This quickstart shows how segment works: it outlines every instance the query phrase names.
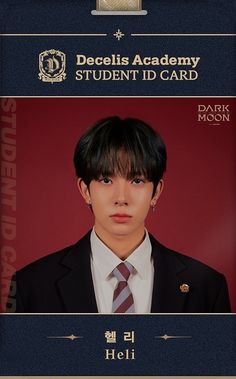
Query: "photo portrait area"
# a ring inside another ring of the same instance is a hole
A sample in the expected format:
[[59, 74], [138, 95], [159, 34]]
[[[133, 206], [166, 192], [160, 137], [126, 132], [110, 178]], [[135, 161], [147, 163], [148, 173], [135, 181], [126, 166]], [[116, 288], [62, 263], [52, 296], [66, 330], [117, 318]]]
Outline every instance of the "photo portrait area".
[[[5, 105], [1, 128], [14, 127], [14, 134], [5, 135], [1, 143], [15, 146], [15, 159], [8, 156], [15, 168], [7, 171], [5, 163], [1, 173], [4, 186], [2, 193], [1, 280], [2, 295], [1, 310], [3, 312], [12, 273], [30, 263], [40, 258], [74, 243], [93, 227], [93, 216], [91, 210], [87, 207], [78, 190], [76, 183], [77, 179], [73, 165], [73, 156], [76, 143], [84, 132], [98, 120], [111, 116], [141, 119], [158, 131], [166, 144], [168, 157], [167, 170], [164, 176], [164, 189], [154, 213], [150, 210], [146, 226], [156, 239], [167, 247], [199, 260], [224, 274], [228, 282], [232, 311], [236, 313], [236, 279], [235, 275], [236, 261], [235, 251], [236, 247], [236, 209], [235, 188], [236, 178], [235, 155], [236, 148], [235, 108], [234, 99], [194, 98], [98, 98], [20, 98], [12, 99], [12, 107]], [[11, 208], [8, 201], [14, 195], [16, 200], [15, 209]], [[14, 113], [14, 124], [8, 124], [7, 118]], [[8, 179], [15, 175], [14, 181], [9, 184]], [[7, 155], [2, 156], [2, 162], [8, 160]], [[214, 107], [221, 104], [221, 108]]]

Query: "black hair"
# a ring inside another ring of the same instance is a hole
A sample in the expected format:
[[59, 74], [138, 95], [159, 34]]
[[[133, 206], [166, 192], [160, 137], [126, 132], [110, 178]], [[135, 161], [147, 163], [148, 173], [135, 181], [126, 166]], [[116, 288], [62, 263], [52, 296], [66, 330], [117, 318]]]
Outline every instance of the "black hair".
[[122, 120], [116, 116], [101, 120], [91, 127], [86, 132], [80, 139], [77, 144], [74, 155], [74, 163], [77, 176], [83, 180], [88, 187], [92, 180], [97, 180], [102, 177], [108, 177], [116, 175], [120, 175], [128, 179], [132, 179], [138, 176], [144, 176], [146, 180], [154, 183], [154, 192], [158, 183], [163, 176], [166, 169], [167, 154], [165, 145], [159, 134], [152, 128], [144, 122], [138, 119], [128, 118]]

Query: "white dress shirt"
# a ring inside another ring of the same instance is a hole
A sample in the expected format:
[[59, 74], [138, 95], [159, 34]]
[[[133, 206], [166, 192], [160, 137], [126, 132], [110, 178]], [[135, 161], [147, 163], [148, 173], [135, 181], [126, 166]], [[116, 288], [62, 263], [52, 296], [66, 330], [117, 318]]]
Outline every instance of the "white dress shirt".
[[[96, 300], [99, 313], [112, 313], [112, 308], [113, 295], [117, 282], [117, 280], [112, 273], [114, 268], [123, 261], [110, 249], [100, 240], [93, 229], [90, 236], [92, 256], [91, 257], [91, 268]], [[151, 256], [152, 247], [147, 230], [143, 241], [126, 260], [133, 265], [135, 269], [128, 279], [128, 285], [133, 295], [134, 301], [135, 313], [150, 313], [151, 309], [153, 283], [154, 275], [154, 268]]]

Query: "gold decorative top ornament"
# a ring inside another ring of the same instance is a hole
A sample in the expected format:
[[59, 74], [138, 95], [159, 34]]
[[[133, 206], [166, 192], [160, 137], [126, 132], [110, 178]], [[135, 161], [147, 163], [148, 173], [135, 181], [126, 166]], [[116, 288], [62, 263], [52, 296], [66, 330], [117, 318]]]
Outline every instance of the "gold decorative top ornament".
[[142, 0], [97, 0], [96, 3], [96, 10], [93, 10], [92, 13], [94, 15], [146, 15], [147, 11], [142, 10]]

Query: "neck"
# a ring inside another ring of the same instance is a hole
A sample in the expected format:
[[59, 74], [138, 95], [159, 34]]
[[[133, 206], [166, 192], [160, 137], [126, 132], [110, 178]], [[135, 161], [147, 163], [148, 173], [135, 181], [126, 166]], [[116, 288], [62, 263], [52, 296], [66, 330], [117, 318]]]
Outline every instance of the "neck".
[[143, 241], [145, 237], [145, 231], [144, 227], [132, 234], [126, 235], [115, 235], [108, 233], [100, 228], [98, 227], [100, 226], [95, 225], [95, 230], [96, 234], [101, 241], [115, 254], [121, 259], [124, 260], [128, 258], [132, 253]]

